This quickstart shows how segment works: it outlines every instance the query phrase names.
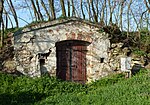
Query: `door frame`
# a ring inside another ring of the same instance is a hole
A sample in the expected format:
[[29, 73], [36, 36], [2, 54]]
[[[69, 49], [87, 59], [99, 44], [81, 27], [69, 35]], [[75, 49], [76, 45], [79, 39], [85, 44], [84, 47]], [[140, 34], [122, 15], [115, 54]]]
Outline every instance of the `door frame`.
[[[55, 47], [56, 45], [56, 53], [57, 61], [56, 59], [57, 64], [56, 62], [57, 65], [56, 74], [57, 77], [61, 79], [66, 80], [68, 80], [68, 78], [66, 77], [64, 78], [60, 76], [60, 78], [58, 73], [57, 75], [57, 73], [61, 71], [60, 70], [61, 66], [60, 68], [59, 65], [60, 61], [57, 60], [61, 58], [59, 58], [60, 56], [60, 54], [61, 50], [65, 51], [64, 50], [68, 51], [69, 48], [69, 55], [68, 53], [69, 57], [69, 61], [67, 61], [65, 62], [69, 62], [69, 68], [66, 67], [66, 71], [63, 73], [67, 73], [69, 71], [68, 75], [69, 74], [70, 74], [69, 76], [69, 81], [74, 81], [72, 75], [73, 77], [72, 71], [73, 67], [72, 69], [72, 63], [73, 59], [72, 61], [73, 57], [72, 54], [74, 53], [73, 50], [73, 46], [79, 46], [83, 47], [83, 45], [85, 49], [83, 51], [81, 48], [81, 51], [87, 52], [87, 46], [90, 45], [90, 42], [79, 40], [65, 40], [57, 42], [56, 41]], [[85, 79], [86, 79], [85, 81], [81, 81], [85, 83], [86, 81], [87, 79], [86, 74], [83, 74], [85, 75]], [[86, 73], [86, 65], [85, 66], [85, 73]], [[86, 58], [86, 53], [85, 55], [85, 60]], [[61, 49], [61, 48], [65, 48], [65, 49]], [[65, 59], [67, 60], [67, 58]], [[86, 63], [86, 59], [85, 62]]]

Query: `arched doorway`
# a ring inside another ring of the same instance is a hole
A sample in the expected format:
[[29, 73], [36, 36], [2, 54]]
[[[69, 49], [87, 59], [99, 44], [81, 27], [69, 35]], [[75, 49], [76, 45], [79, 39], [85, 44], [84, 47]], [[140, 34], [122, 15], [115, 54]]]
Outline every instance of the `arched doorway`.
[[87, 47], [90, 43], [90, 42], [78, 40], [64, 40], [66, 41], [61, 41], [56, 43], [56, 49], [57, 65], [56, 76], [61, 79], [64, 80], [76, 82], [83, 83], [83, 84], [85, 83], [87, 79], [86, 74], [86, 59]]

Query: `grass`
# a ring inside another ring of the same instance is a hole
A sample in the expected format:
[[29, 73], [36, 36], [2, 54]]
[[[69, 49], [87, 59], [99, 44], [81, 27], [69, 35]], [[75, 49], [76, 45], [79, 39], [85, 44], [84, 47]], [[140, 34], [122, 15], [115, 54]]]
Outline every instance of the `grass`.
[[150, 103], [150, 76], [149, 78], [150, 72], [148, 71], [146, 71], [146, 72], [138, 74], [129, 79], [125, 79], [123, 74], [113, 75], [103, 78], [102, 79], [92, 83], [84, 85], [68, 82], [62, 81], [57, 79], [53, 77], [46, 76], [39, 78], [34, 78], [34, 79], [27, 77], [24, 76], [20, 77], [14, 77], [10, 75], [6, 74], [0, 74], [0, 105], [92, 105], [144, 105], [149, 105]]

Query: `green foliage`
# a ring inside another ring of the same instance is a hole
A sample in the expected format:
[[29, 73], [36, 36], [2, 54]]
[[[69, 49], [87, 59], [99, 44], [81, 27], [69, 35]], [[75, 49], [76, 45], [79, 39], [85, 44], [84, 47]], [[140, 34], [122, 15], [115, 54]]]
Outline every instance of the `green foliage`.
[[49, 21], [41, 20], [43, 21], [32, 21], [32, 22], [27, 24], [27, 25], [22, 28], [25, 28], [35, 26], [41, 23], [45, 23]]
[[141, 36], [141, 40], [143, 43], [148, 45], [149, 43], [150, 45], [150, 31], [146, 28], [144, 28], [140, 30]]
[[12, 33], [17, 31], [17, 30], [21, 28], [18, 28], [14, 27], [16, 28], [10, 28], [6, 30], [5, 29], [5, 34], [7, 34], [11, 32], [12, 32]]
[[[3, 33], [4, 37], [3, 36], [4, 40], [8, 38], [9, 33], [13, 33], [21, 29], [22, 28], [18, 28], [14, 27], [16, 28], [11, 28], [4, 30], [4, 35]], [[0, 48], [3, 47], [0, 42]], [[4, 42], [4, 46], [6, 44], [5, 40]], [[1, 33], [1, 29], [0, 32]], [[0, 35], [1, 38], [1, 34]], [[1, 42], [1, 39], [0, 40]]]
[[112, 75], [108, 77], [103, 78], [100, 80], [96, 80], [98, 81], [92, 82], [91, 86], [92, 84], [92, 88], [93, 86], [96, 87], [103, 86], [103, 87], [107, 86], [112, 85], [119, 82], [120, 81], [124, 79], [125, 78], [122, 78], [126, 76], [123, 74], [119, 74], [115, 75]]
[[[19, 28], [10, 28], [4, 31], [4, 39], [5, 39], [9, 36], [6, 36], [10, 33], [16, 32]], [[1, 34], [1, 30], [0, 32]]]
[[62, 15], [56, 19], [59, 19], [57, 20], [62, 19], [67, 19], [68, 17]]
[[[136, 44], [140, 44], [140, 47], [141, 48], [137, 48], [135, 47], [133, 52], [138, 55], [140, 56], [144, 56], [148, 54], [145, 52], [149, 52], [150, 48], [150, 31], [146, 28], [141, 28], [143, 29], [139, 30], [140, 34], [140, 39], [137, 40], [138, 43]], [[139, 35], [139, 33], [136, 33], [136, 34], [132, 36], [135, 37]], [[140, 40], [140, 43], [139, 42]]]
[[144, 34], [148, 33], [149, 31], [147, 27], [144, 27], [140, 29], [140, 32]]
[[100, 33], [101, 33], [105, 32], [103, 28], [101, 28], [97, 31]]
[[146, 54], [146, 52], [142, 50], [136, 49], [135, 50], [134, 48], [133, 53], [139, 56], [145, 56]]
[[31, 78], [23, 76], [21, 77], [14, 77], [10, 75], [4, 74], [0, 74], [0, 104], [3, 105], [91, 105], [89, 104], [96, 105], [148, 105], [150, 102], [150, 82], [149, 71], [143, 70], [145, 72], [141, 72], [133, 77], [129, 79], [125, 79], [123, 74], [119, 74], [110, 76], [89, 84], [83, 85], [75, 83], [67, 82], [59, 80], [53, 77], [45, 76], [44, 76], [40, 78]]

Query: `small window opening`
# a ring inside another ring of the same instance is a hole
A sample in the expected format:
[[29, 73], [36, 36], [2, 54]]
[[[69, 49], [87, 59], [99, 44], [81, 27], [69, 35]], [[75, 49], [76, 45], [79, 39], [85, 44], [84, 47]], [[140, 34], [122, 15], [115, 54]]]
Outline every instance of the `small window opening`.
[[100, 63], [104, 63], [104, 58], [100, 58]]
[[48, 73], [45, 63], [45, 59], [39, 59], [40, 65], [41, 76], [42, 75], [44, 75]]
[[44, 65], [45, 63], [45, 59], [40, 59], [40, 65]]

